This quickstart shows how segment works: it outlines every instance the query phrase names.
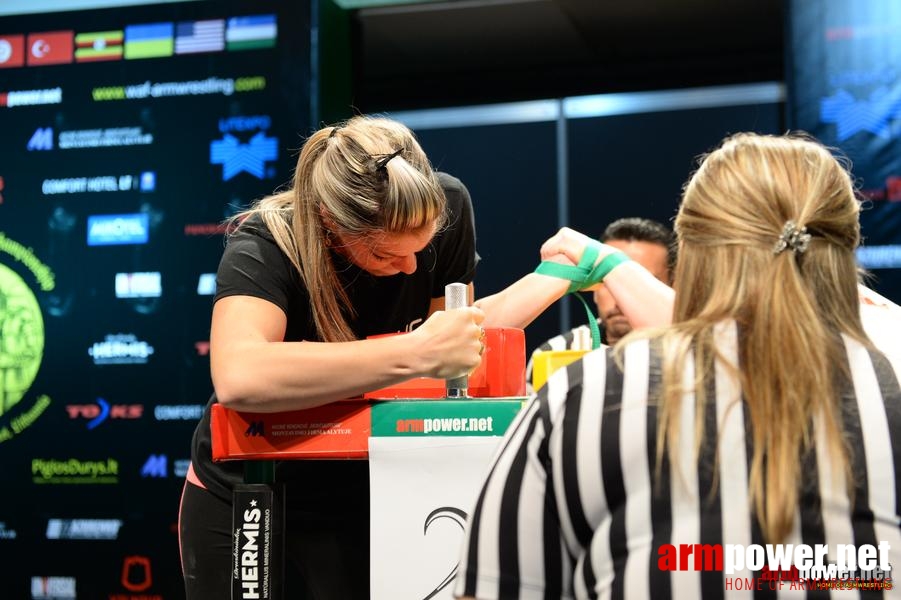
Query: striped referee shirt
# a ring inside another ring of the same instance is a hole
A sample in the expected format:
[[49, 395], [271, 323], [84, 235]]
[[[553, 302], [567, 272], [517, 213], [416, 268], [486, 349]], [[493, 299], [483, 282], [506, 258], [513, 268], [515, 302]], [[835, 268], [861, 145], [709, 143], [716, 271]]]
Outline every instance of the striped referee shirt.
[[[617, 366], [609, 349], [601, 349], [556, 372], [512, 424], [487, 476], [468, 524], [454, 593], [483, 599], [596, 598], [626, 599], [815, 598], [899, 597], [898, 583], [892, 591], [806, 590], [784, 585], [774, 592], [767, 584], [750, 590], [736, 579], [760, 576], [745, 569], [728, 575], [716, 570], [660, 570], [658, 566], [661, 545], [715, 544], [764, 545], [763, 536], [749, 509], [748, 476], [753, 447], [747, 428], [749, 418], [736, 383], [720, 363], [706, 380], [705, 439], [695, 455], [695, 395], [686, 393], [680, 412], [680, 445], [673, 456], [664, 457], [660, 478], [655, 477], [657, 410], [647, 399], [655, 396], [661, 385], [661, 357], [655, 343], [639, 339], [625, 346], [622, 370]], [[901, 392], [898, 375], [885, 355], [846, 338], [843, 343], [853, 380], [843, 392], [843, 419], [850, 446], [854, 494], [849, 498], [843, 471], [831, 464], [819, 423], [815, 427], [815, 451], [803, 458], [794, 530], [784, 544], [830, 544], [826, 562], [835, 562], [835, 544], [889, 544], [891, 565], [901, 565]], [[738, 364], [737, 327], [726, 322], [716, 329], [717, 346], [730, 363]], [[685, 382], [692, 382], [693, 366], [688, 363]]]

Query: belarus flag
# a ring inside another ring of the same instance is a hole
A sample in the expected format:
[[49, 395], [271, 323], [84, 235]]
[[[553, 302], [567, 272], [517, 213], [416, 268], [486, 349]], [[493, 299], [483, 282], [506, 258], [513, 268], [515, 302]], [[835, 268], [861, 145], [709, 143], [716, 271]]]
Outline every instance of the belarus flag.
[[27, 65], [32, 66], [71, 63], [73, 59], [73, 31], [58, 31], [54, 32], [33, 33], [28, 35], [26, 47], [27, 51]]
[[75, 36], [75, 58], [76, 62], [119, 60], [123, 58], [123, 30], [111, 31], [80, 33]]

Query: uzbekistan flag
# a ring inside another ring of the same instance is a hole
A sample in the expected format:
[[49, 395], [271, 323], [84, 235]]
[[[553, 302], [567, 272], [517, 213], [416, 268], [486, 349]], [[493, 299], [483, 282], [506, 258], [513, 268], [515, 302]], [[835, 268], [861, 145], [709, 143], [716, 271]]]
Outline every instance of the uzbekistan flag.
[[225, 47], [224, 35], [225, 29], [225, 23], [223, 19], [211, 20], [187, 22], [181, 22], [176, 25], [175, 34], [175, 54], [182, 54], [223, 51]]
[[228, 51], [266, 48], [271, 48], [275, 46], [277, 34], [276, 17], [274, 13], [265, 15], [255, 15], [229, 18], [226, 32], [226, 42]]
[[175, 26], [171, 23], [157, 23], [126, 26], [125, 31], [125, 46], [124, 55], [125, 59], [137, 59], [172, 56], [174, 43], [173, 36]]
[[121, 60], [123, 56], [123, 30], [98, 32], [80, 33], [75, 36], [75, 62]]

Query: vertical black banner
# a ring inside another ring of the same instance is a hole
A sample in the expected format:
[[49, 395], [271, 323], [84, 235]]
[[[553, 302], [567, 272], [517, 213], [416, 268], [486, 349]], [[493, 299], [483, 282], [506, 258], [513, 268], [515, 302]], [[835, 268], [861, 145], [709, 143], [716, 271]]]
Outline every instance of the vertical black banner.
[[232, 600], [283, 600], [284, 533], [284, 507], [283, 488], [277, 484], [239, 484], [233, 492], [233, 538]]

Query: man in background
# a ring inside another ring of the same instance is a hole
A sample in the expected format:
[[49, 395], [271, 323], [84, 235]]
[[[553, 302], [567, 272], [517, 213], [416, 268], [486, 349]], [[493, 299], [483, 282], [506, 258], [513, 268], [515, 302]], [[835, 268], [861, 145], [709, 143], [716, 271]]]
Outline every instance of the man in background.
[[[675, 236], [668, 227], [654, 220], [642, 218], [623, 218], [609, 223], [599, 240], [617, 248], [644, 267], [660, 280], [670, 286], [676, 258]], [[631, 331], [632, 327], [605, 286], [601, 284], [593, 293], [598, 315], [597, 319], [603, 344], [612, 345]], [[553, 350], [591, 350], [591, 334], [587, 323], [546, 341], [533, 351], [532, 358], [538, 352]], [[531, 386], [532, 368], [531, 357], [527, 369], [527, 383]]]

